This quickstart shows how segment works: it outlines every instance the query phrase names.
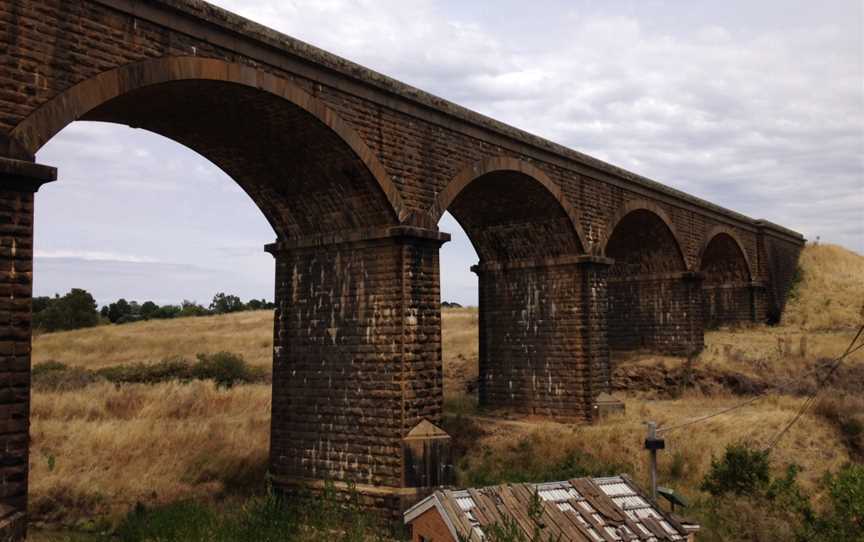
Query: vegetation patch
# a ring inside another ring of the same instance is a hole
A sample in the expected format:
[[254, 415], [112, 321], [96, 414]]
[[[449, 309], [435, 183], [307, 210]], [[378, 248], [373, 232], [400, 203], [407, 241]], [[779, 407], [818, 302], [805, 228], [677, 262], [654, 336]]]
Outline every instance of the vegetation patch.
[[93, 370], [74, 366], [68, 366], [60, 362], [52, 361], [34, 364], [32, 372], [32, 387], [39, 391], [68, 391], [80, 389], [96, 382], [105, 381], [117, 384], [155, 384], [175, 381], [184, 382], [195, 380], [213, 380], [219, 387], [230, 388], [237, 384], [263, 383], [269, 381], [270, 375], [264, 368], [252, 366], [245, 361], [242, 356], [229, 352], [218, 352], [211, 354], [198, 354], [196, 362], [192, 363], [180, 358], [164, 360], [156, 363], [140, 363], [116, 365]]
[[704, 528], [698, 538], [707, 542], [733, 540], [823, 542], [844, 540], [852, 542], [864, 540], [864, 465], [848, 464], [835, 474], [827, 473], [813, 496], [808, 494], [797, 480], [800, 468], [789, 464], [779, 477], [770, 475], [770, 453], [744, 444], [729, 445], [723, 456], [714, 460], [701, 486], [711, 497], [699, 500], [691, 512], [698, 516]]
[[518, 440], [512, 444], [499, 448], [483, 447], [478, 453], [464, 458], [458, 465], [457, 476], [459, 485], [463, 487], [481, 487], [506, 483], [556, 481], [588, 476], [609, 476], [633, 471], [633, 466], [627, 463], [606, 462], [585, 451], [560, 446], [560, 440], [553, 435], [536, 432]]
[[171, 542], [212, 542], [248, 540], [263, 542], [276, 541], [354, 542], [393, 539], [382, 534], [390, 532], [388, 528], [360, 508], [356, 495], [345, 502], [329, 487], [323, 494], [316, 497], [309, 495], [291, 499], [283, 499], [271, 491], [265, 495], [251, 498], [237, 508], [228, 510], [191, 501], [184, 501], [151, 508], [140, 504], [121, 521], [113, 536], [127, 542], [146, 542], [150, 541]]

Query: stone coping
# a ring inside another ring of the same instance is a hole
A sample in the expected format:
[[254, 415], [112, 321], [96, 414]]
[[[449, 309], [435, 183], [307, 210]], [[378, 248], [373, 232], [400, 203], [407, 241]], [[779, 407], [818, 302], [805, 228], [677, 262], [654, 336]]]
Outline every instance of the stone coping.
[[8, 190], [36, 192], [42, 184], [55, 181], [57, 178], [57, 169], [52, 167], [32, 162], [0, 157], [0, 190]]
[[317, 235], [280, 241], [265, 245], [265, 251], [275, 255], [280, 252], [300, 249], [361, 242], [392, 238], [412, 238], [442, 244], [450, 240], [450, 234], [435, 230], [409, 226], [387, 226], [383, 227]]
[[613, 283], [651, 281], [676, 280], [686, 280], [699, 281], [704, 280], [704, 274], [701, 272], [687, 271], [679, 271], [675, 272], [657, 273], [649, 274], [631, 275], [620, 277], [608, 277], [608, 282]]
[[591, 264], [603, 266], [609, 266], [613, 264], [614, 260], [605, 257], [593, 255], [568, 255], [563, 256], [544, 258], [523, 259], [508, 261], [489, 261], [479, 263], [470, 267], [472, 272], [479, 273], [490, 271], [497, 271], [560, 266], [571, 265], [584, 265]]

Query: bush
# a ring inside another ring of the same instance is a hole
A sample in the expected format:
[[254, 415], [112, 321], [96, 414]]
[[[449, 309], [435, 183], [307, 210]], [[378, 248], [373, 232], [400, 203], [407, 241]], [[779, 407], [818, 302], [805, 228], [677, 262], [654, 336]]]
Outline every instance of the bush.
[[122, 520], [115, 533], [115, 537], [126, 542], [160, 541], [207, 542], [228, 542], [239, 541], [274, 542], [286, 540], [359, 542], [385, 539], [379, 534], [384, 529], [357, 506], [356, 494], [346, 502], [329, 487], [320, 497], [305, 495], [290, 501], [283, 500], [273, 493], [250, 499], [239, 508], [226, 512], [189, 501], [148, 508], [140, 504]]
[[712, 459], [710, 470], [700, 488], [714, 496], [721, 496], [731, 493], [738, 496], [751, 496], [762, 490], [767, 488], [770, 482], [770, 474], [769, 455], [767, 451], [755, 450], [744, 444], [734, 444], [727, 447], [723, 458], [718, 460]]
[[33, 365], [32, 380], [34, 389], [46, 391], [61, 391], [79, 389], [95, 382], [102, 380], [118, 384], [154, 384], [173, 381], [214, 380], [218, 386], [227, 388], [243, 383], [266, 382], [269, 376], [265, 368], [251, 367], [241, 356], [228, 352], [221, 352], [213, 354], [198, 354], [198, 360], [194, 365], [180, 358], [168, 359], [152, 364], [139, 363], [118, 365], [92, 370], [71, 366], [55, 361], [50, 361]]
[[816, 542], [843, 541], [864, 541], [864, 465], [858, 464], [846, 465], [836, 476], [829, 473], [822, 482], [828, 494], [828, 505], [822, 513], [809, 518], [798, 538], [804, 540]]
[[198, 361], [192, 366], [192, 376], [197, 379], [212, 379], [221, 387], [230, 388], [239, 383], [249, 383], [262, 380], [264, 376], [264, 371], [250, 366], [240, 355], [229, 352], [219, 352], [212, 354], [197, 354]]
[[169, 359], [153, 364], [140, 363], [107, 367], [96, 371], [97, 375], [113, 383], [134, 383], [153, 384], [177, 380], [186, 381], [193, 379], [192, 369], [189, 363], [181, 359]]
[[100, 379], [91, 371], [78, 367], [70, 367], [56, 361], [48, 361], [33, 365], [31, 372], [31, 385], [34, 390], [43, 391], [69, 391], [84, 388]]
[[607, 476], [633, 471], [632, 465], [606, 462], [584, 451], [570, 449], [561, 454], [550, 452], [550, 445], [557, 452], [560, 447], [559, 442], [547, 442], [535, 433], [518, 441], [504, 450], [493, 454], [488, 448], [480, 459], [460, 464], [458, 476], [460, 485], [479, 487], [505, 483], [554, 481], [587, 476]]

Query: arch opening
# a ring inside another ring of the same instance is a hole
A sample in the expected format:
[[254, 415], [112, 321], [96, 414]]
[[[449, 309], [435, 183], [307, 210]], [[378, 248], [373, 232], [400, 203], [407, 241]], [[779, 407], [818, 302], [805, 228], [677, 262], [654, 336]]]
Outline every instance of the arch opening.
[[694, 277], [689, 276], [681, 248], [671, 224], [660, 214], [645, 207], [627, 210], [611, 229], [604, 253], [615, 260], [608, 277], [608, 337], [610, 349], [619, 351], [647, 349], [674, 354], [687, 354], [701, 344], [701, 318], [694, 309], [694, 296], [701, 295]]
[[579, 330], [585, 316], [581, 286], [585, 272], [578, 260], [585, 252], [581, 237], [573, 218], [573, 211], [554, 184], [541, 172], [525, 164], [493, 159], [467, 169], [440, 193], [433, 217], [447, 211], [462, 226], [480, 261], [473, 268], [478, 278], [478, 337], [477, 400], [482, 407], [562, 418], [587, 418], [588, 377], [579, 364], [589, 365], [587, 348], [581, 348]]
[[720, 232], [711, 237], [702, 254], [700, 265], [700, 270], [704, 277], [703, 288], [703, 308], [706, 327], [713, 328], [725, 325], [733, 325], [754, 320], [754, 292], [751, 286], [752, 277], [746, 254], [737, 240], [727, 232]]
[[194, 57], [165, 57], [116, 68], [74, 86], [33, 112], [11, 132], [12, 148], [29, 158], [56, 133], [75, 120], [98, 120], [147, 129], [191, 148], [224, 170], [253, 198], [281, 239], [384, 225], [395, 225], [406, 215], [399, 194], [378, 160], [358, 135], [329, 109], [291, 82], [249, 67], [219, 60]]

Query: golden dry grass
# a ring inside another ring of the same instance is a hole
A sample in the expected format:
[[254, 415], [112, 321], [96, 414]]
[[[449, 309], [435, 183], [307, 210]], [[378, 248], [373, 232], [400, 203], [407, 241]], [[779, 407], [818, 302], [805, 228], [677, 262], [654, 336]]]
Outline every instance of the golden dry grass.
[[193, 360], [197, 353], [209, 353], [221, 351], [229, 351], [241, 354], [252, 365], [269, 366], [272, 362], [273, 311], [253, 311], [214, 316], [181, 318], [170, 320], [156, 320], [119, 325], [109, 325], [72, 331], [44, 334], [34, 337], [32, 358], [34, 363], [51, 360], [92, 369], [124, 363], [137, 362], [157, 362], [164, 359], [178, 356]]
[[33, 393], [30, 460], [31, 476], [30, 502], [32, 514], [36, 519], [63, 522], [83, 518], [124, 513], [137, 502], [162, 503], [183, 498], [218, 495], [226, 490], [226, 485], [261, 484], [267, 459], [270, 416], [270, 386], [251, 385], [219, 390], [212, 383], [199, 381], [188, 384], [130, 385], [119, 387], [104, 382], [73, 392]]
[[[634, 470], [630, 474], [646, 486], [649, 478], [647, 454], [643, 447], [647, 420], [657, 421], [660, 427], [669, 426], [716, 412], [741, 402], [741, 398], [725, 397], [704, 397], [693, 395], [674, 400], [662, 401], [627, 400], [625, 414], [612, 416], [594, 425], [569, 425], [540, 421], [498, 420], [482, 417], [482, 426], [489, 433], [481, 439], [468, 462], [481, 461], [486, 453], [505, 454], [522, 438], [531, 437], [538, 445], [535, 451], [540, 460], [551, 464], [561, 461], [571, 450], [581, 450], [607, 464], [631, 465]], [[671, 483], [690, 496], [697, 493], [699, 484], [709, 468], [712, 457], [722, 455], [727, 444], [746, 442], [762, 448], [794, 416], [801, 404], [802, 398], [771, 396], [746, 407], [692, 426], [665, 434], [667, 448], [658, 455], [662, 483]], [[836, 429], [812, 412], [804, 416], [785, 436], [772, 455], [776, 469], [794, 463], [804, 468], [800, 480], [808, 488], [815, 487], [826, 470], [836, 470], [850, 459]], [[671, 463], [677, 459], [683, 466], [683, 476], [676, 480], [670, 480]]]
[[808, 244], [802, 252], [799, 263], [802, 275], [796, 296], [788, 303], [783, 318], [783, 324], [809, 330], [831, 330], [855, 327], [864, 323], [864, 256], [836, 245], [826, 244]]

